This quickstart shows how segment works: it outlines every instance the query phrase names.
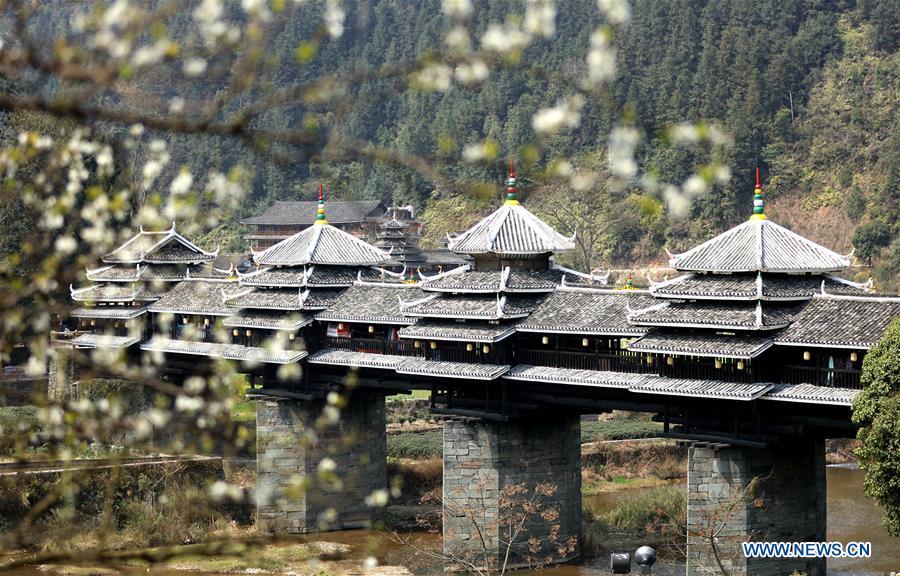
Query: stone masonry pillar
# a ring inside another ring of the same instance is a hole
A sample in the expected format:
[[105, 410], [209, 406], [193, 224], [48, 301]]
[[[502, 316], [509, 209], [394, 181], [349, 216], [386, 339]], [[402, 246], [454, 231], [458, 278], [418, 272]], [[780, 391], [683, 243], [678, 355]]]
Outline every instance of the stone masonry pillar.
[[687, 549], [687, 574], [720, 573], [719, 563], [733, 576], [772, 576], [790, 574], [795, 570], [811, 576], [824, 576], [826, 560], [813, 558], [763, 559], [744, 558], [741, 543], [747, 541], [824, 541], [826, 536], [826, 498], [824, 441], [820, 439], [785, 440], [766, 449], [731, 447], [721, 449], [690, 447], [688, 456]]
[[257, 500], [258, 524], [261, 530], [279, 533], [296, 533], [370, 527], [376, 510], [367, 503], [367, 498], [374, 493], [387, 490], [385, 400], [383, 396], [354, 396], [342, 411], [338, 424], [322, 425], [324, 401], [262, 400], [257, 401]]
[[[521, 567], [564, 562], [580, 555], [581, 523], [581, 483], [580, 420], [577, 415], [545, 415], [527, 422], [497, 423], [471, 419], [448, 419], [443, 422], [443, 547], [450, 564], [470, 563], [479, 566], [502, 567], [509, 548], [508, 567]], [[524, 510], [532, 507], [532, 501], [536, 504], [525, 519], [520, 534], [515, 534]]]

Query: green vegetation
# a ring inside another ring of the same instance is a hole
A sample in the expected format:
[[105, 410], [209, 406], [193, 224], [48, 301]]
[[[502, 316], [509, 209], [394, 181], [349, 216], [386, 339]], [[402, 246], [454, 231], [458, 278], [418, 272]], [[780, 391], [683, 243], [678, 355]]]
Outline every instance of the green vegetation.
[[387, 451], [388, 457], [397, 458], [424, 459], [442, 455], [443, 446], [442, 429], [431, 429], [431, 430], [395, 433], [387, 435]]
[[617, 440], [655, 437], [662, 431], [662, 424], [645, 419], [633, 418], [619, 418], [610, 420], [582, 421], [581, 426], [581, 443], [586, 443], [607, 440]]
[[27, 447], [27, 443], [31, 435], [35, 433], [39, 427], [37, 416], [37, 410], [35, 406], [13, 406], [9, 407], [0, 407], [0, 457], [24, 451]]
[[256, 417], [256, 400], [243, 400], [236, 401], [231, 410], [232, 418], [235, 422], [242, 423], [255, 423]]
[[686, 504], [683, 486], [658, 486], [639, 490], [627, 490], [617, 493], [615, 505], [610, 506], [608, 501], [588, 498], [584, 499], [584, 531], [588, 549], [593, 548], [592, 543], [601, 543], [613, 534], [643, 538], [651, 536], [673, 539], [681, 535], [681, 526], [685, 526]]
[[857, 450], [860, 465], [866, 472], [864, 487], [866, 495], [876, 500], [884, 510], [883, 524], [892, 536], [900, 536], [900, 364], [897, 360], [900, 355], [900, 319], [895, 319], [887, 331], [883, 340], [870, 350], [864, 361], [861, 379], [863, 390], [853, 401], [853, 419], [864, 425], [857, 434], [863, 445]]

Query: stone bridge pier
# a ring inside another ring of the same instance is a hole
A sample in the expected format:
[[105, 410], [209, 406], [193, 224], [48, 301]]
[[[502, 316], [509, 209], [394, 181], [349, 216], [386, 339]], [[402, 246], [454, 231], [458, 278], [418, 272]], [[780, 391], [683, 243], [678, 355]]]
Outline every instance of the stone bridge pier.
[[728, 447], [721, 449], [690, 447], [688, 456], [687, 547], [687, 574], [722, 573], [722, 569], [736, 576], [781, 576], [797, 571], [812, 576], [825, 576], [825, 560], [812, 558], [745, 558], [741, 543], [747, 541], [794, 542], [826, 540], [826, 499], [824, 439], [785, 439], [769, 448]]
[[526, 422], [494, 422], [474, 419], [452, 418], [444, 420], [443, 437], [443, 551], [452, 564], [488, 565], [516, 567], [568, 561], [580, 554], [581, 524], [581, 483], [580, 420], [578, 415], [547, 414]]
[[261, 399], [257, 401], [257, 501], [258, 523], [262, 530], [281, 533], [296, 533], [370, 527], [375, 509], [366, 502], [368, 496], [387, 487], [385, 397], [354, 395], [341, 413], [338, 423], [330, 424], [323, 422], [325, 400]]

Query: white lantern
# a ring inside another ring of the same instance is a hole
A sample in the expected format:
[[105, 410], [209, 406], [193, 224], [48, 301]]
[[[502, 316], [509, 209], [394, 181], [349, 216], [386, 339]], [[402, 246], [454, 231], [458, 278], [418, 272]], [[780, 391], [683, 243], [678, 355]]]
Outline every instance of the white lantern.
[[485, 344], [482, 349], [482, 351], [484, 354], [488, 354], [490, 351], [490, 346], [486, 344]]
[[582, 346], [584, 347], [588, 347], [589, 345], [589, 339], [587, 338], [583, 338], [582, 341]]
[[674, 357], [672, 356], [668, 356], [666, 362], [667, 360], [667, 365], [671, 366], [674, 365]]
[[375, 328], [374, 325], [369, 325], [368, 328], [368, 333], [372, 334], [373, 333], [375, 332]]
[[716, 369], [721, 369], [722, 365], [722, 362], [719, 358], [715, 359], [715, 363], [714, 364]]
[[239, 335], [239, 331], [238, 329], [234, 329], [233, 332], [233, 336], [236, 337]]
[[467, 343], [466, 346], [466, 350], [470, 352], [473, 351], [473, 347], [474, 348], [472, 343]]
[[437, 348], [437, 342], [435, 341], [431, 341], [430, 344], [430, 348], [433, 350]]
[[547, 336], [543, 336], [541, 342], [542, 340], [542, 344], [546, 345], [549, 344], [549, 337]]
[[811, 358], [811, 353], [808, 351], [804, 351], [803, 354], [803, 358], [805, 361], [809, 361]]
[[850, 360], [855, 363], [858, 359], [858, 353], [854, 351], [855, 352], [851, 352], [850, 356]]
[[745, 365], [743, 360], [738, 360], [737, 365], [738, 366], [736, 366], [738, 370], [743, 370], [745, 366]]

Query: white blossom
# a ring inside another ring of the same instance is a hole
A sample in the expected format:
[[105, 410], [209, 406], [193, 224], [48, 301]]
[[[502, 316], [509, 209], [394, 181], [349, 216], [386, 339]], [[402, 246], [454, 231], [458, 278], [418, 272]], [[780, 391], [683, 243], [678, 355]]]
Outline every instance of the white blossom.
[[389, 493], [384, 489], [376, 489], [370, 494], [366, 496], [365, 501], [366, 505], [370, 507], [375, 507], [382, 508], [388, 504], [389, 500]]
[[635, 149], [640, 141], [640, 134], [637, 129], [627, 126], [617, 126], [610, 133], [608, 141], [608, 166], [610, 174], [622, 180], [629, 181], [633, 179], [637, 173], [637, 165], [634, 158]]
[[556, 30], [556, 23], [557, 9], [554, 0], [526, 0], [526, 10], [524, 22], [524, 28], [531, 35], [548, 39], [554, 37]]
[[179, 114], [183, 112], [186, 104], [186, 102], [184, 98], [180, 96], [176, 96], [171, 98], [169, 102], [169, 112], [172, 114]]
[[587, 58], [588, 76], [588, 82], [590, 86], [596, 87], [614, 78], [616, 71], [616, 54], [609, 41], [610, 37], [609, 31], [601, 28], [594, 31], [591, 36], [590, 42], [590, 46]]
[[77, 241], [72, 237], [67, 235], [65, 236], [61, 236], [56, 239], [54, 246], [56, 252], [62, 255], [67, 255], [72, 254], [78, 247]]
[[428, 64], [420, 70], [414, 75], [414, 79], [417, 86], [426, 91], [446, 91], [452, 86], [452, 71], [449, 66], [442, 64]]
[[455, 70], [455, 76], [458, 82], [464, 85], [476, 85], [486, 80], [489, 74], [489, 69], [486, 63], [480, 59], [474, 59], [469, 62], [463, 62], [458, 65]]
[[346, 16], [342, 4], [341, 0], [326, 0], [326, 5], [324, 17], [325, 26], [328, 33], [331, 38], [338, 38], [342, 36], [344, 31], [344, 24]]
[[444, 42], [450, 51], [459, 54], [468, 54], [471, 50], [471, 39], [468, 31], [464, 26], [460, 25], [450, 29], [444, 39]]
[[532, 127], [537, 134], [543, 134], [554, 133], [577, 127], [580, 122], [581, 116], [581, 111], [584, 106], [585, 102], [584, 98], [580, 95], [574, 95], [560, 100], [555, 106], [539, 110], [532, 118]]
[[185, 412], [195, 412], [202, 409], [204, 402], [202, 398], [189, 396], [181, 394], [176, 397], [175, 407], [178, 411]]
[[318, 465], [317, 468], [320, 473], [329, 473], [334, 472], [337, 468], [337, 464], [332, 458], [326, 457], [321, 460]]
[[442, 0], [442, 10], [445, 15], [451, 18], [458, 19], [463, 19], [472, 14], [473, 6], [470, 0]]
[[170, 192], [174, 195], [182, 195], [189, 192], [193, 183], [193, 177], [188, 170], [181, 170], [177, 176], [172, 181], [170, 185]]
[[505, 54], [519, 51], [527, 47], [531, 40], [527, 34], [516, 28], [512, 27], [505, 27], [496, 23], [489, 25], [486, 31], [481, 38], [481, 45], [482, 49], [488, 52], [493, 52], [501, 54]]
[[193, 57], [185, 60], [182, 67], [184, 74], [190, 77], [196, 77], [201, 75], [206, 71], [208, 64], [205, 59], [198, 57]]
[[627, 0], [597, 0], [598, 7], [605, 16], [608, 21], [613, 24], [623, 24], [629, 21], [631, 16], [631, 9]]

